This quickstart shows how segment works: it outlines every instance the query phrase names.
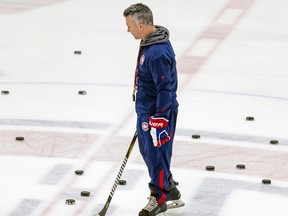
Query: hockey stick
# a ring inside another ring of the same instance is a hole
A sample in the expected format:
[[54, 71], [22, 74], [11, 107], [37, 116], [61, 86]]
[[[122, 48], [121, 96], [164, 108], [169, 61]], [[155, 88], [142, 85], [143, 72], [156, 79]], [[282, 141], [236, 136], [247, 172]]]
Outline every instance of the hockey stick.
[[105, 216], [110, 204], [113, 197], [114, 193], [116, 190], [119, 183], [119, 181], [124, 170], [129, 157], [132, 150], [134, 146], [135, 142], [137, 138], [137, 130], [134, 135], [128, 150], [120, 168], [113, 186], [111, 190], [107, 200], [103, 208], [102, 209], [96, 216]]

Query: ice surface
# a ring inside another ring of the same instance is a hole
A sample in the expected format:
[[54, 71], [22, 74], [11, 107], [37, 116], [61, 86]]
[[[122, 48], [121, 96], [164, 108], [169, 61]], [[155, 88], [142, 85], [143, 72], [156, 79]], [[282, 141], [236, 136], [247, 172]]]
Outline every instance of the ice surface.
[[[0, 91], [9, 89], [10, 95], [0, 94], [0, 216], [93, 216], [100, 211], [108, 196], [135, 130], [135, 119], [134, 104], [131, 99], [136, 57], [139, 43], [128, 33], [122, 13], [124, 9], [134, 2], [129, 0], [119, 1], [76, 0], [10, 1], [0, 0]], [[172, 166], [175, 179], [180, 182], [179, 188], [186, 207], [167, 211], [166, 216], [287, 216], [288, 183], [287, 166], [288, 150], [288, 74], [288, 53], [287, 2], [283, 0], [201, 0], [159, 1], [146, 0], [153, 11], [156, 24], [164, 25], [170, 30], [172, 43], [177, 56], [179, 84], [178, 98], [180, 103], [177, 132], [175, 139]], [[147, 184], [150, 180], [136, 144], [122, 177], [128, 182], [126, 186], [119, 185], [106, 215], [135, 216], [146, 204], [149, 193]], [[76, 205], [66, 205], [65, 200], [71, 198], [76, 200]], [[83, 190], [91, 191], [91, 197], [80, 197]], [[271, 185], [262, 185], [264, 177], [273, 180]], [[215, 171], [209, 172], [204, 169], [208, 165], [215, 165]], [[80, 177], [73, 172], [79, 168], [86, 172]], [[247, 169], [241, 170], [236, 168], [236, 164], [245, 164]], [[200, 134], [202, 139], [191, 139], [192, 134]], [[16, 141], [15, 136], [25, 136], [25, 141]], [[246, 121], [246, 116], [253, 116], [255, 121]], [[272, 139], [278, 140], [280, 144], [270, 145]], [[78, 90], [85, 90], [87, 95], [79, 95]], [[75, 50], [80, 50], [82, 55], [74, 55]]]

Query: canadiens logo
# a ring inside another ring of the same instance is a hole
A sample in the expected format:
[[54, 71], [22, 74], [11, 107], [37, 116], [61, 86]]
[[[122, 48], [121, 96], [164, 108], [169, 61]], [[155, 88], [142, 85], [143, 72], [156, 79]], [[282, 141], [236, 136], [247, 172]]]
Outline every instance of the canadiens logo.
[[142, 66], [145, 60], [145, 55], [143, 54], [140, 58], [140, 63]]
[[149, 130], [149, 126], [147, 122], [143, 122], [142, 125], [142, 130], [144, 131], [148, 131]]

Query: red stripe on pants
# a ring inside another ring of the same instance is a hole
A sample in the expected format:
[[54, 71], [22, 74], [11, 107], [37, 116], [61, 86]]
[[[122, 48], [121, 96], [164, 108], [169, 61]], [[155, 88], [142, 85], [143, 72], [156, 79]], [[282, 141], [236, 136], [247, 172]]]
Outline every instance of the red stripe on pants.
[[159, 177], [159, 188], [161, 189], [162, 193], [161, 197], [158, 201], [157, 200], [158, 204], [162, 204], [166, 199], [166, 194], [164, 192], [164, 187], [165, 179], [164, 181], [165, 173], [164, 169], [163, 168], [160, 172]]

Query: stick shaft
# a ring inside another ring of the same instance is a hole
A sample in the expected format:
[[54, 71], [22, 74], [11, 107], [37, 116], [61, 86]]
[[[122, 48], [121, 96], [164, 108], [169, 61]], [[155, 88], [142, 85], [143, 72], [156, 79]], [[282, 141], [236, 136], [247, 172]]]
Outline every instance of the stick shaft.
[[102, 209], [96, 216], [105, 216], [110, 204], [114, 194], [116, 190], [119, 183], [119, 181], [121, 177], [126, 165], [129, 157], [131, 153], [137, 138], [137, 131], [136, 131], [133, 137], [130, 145], [128, 149], [124, 159], [121, 166], [114, 183], [107, 200], [103, 208]]

